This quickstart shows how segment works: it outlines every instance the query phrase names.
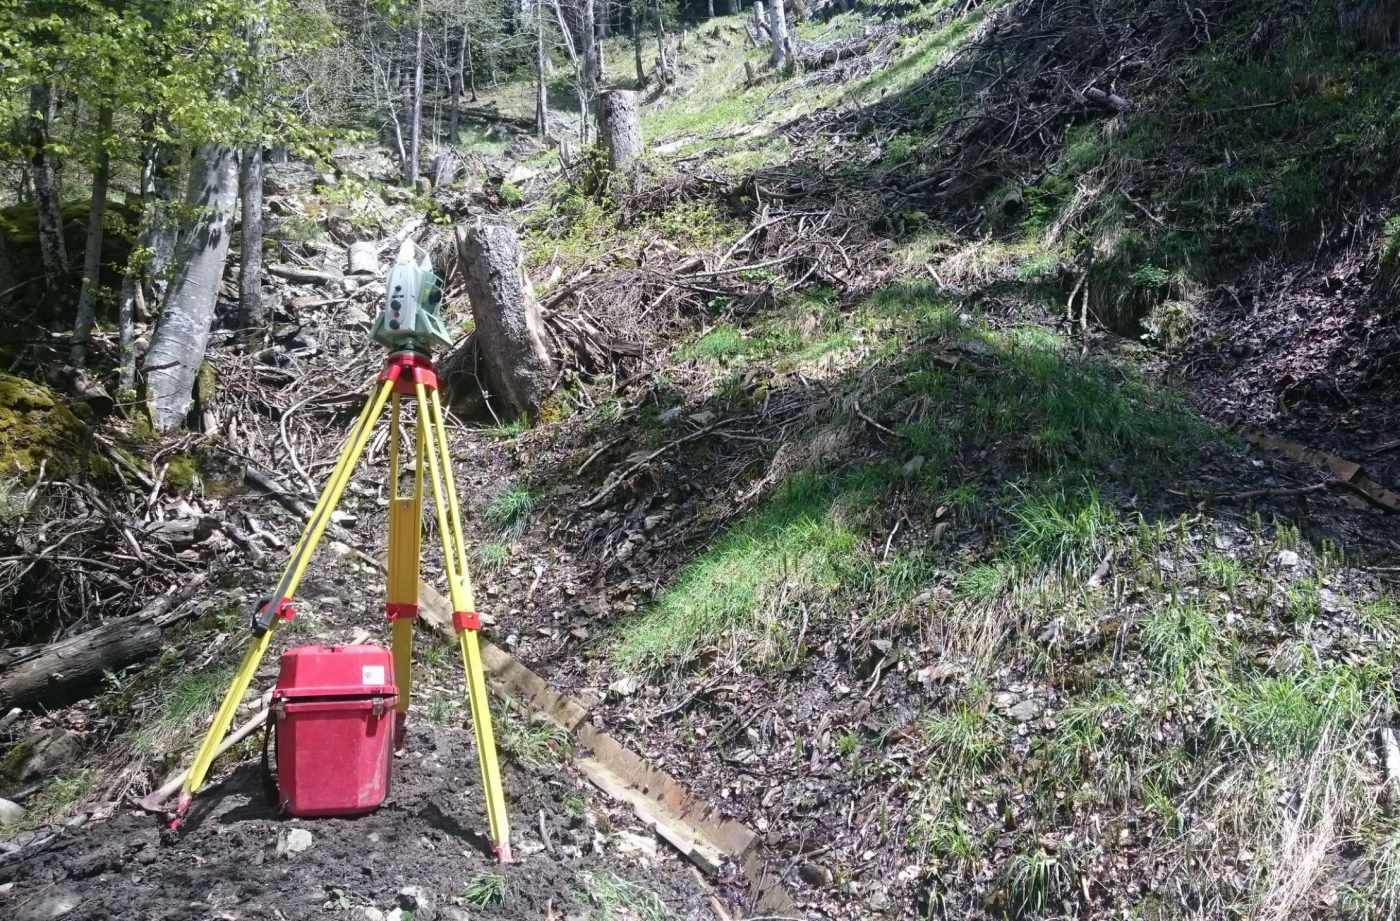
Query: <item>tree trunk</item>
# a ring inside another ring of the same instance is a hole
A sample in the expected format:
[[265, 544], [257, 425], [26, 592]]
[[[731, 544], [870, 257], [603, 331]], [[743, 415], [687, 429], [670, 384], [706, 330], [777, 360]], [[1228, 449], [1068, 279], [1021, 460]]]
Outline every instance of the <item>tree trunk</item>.
[[449, 143], [456, 143], [461, 118], [462, 99], [464, 95], [466, 59], [468, 40], [467, 26], [464, 25], [456, 59], [448, 74], [448, 92], [450, 107], [447, 135]]
[[470, 100], [474, 102], [478, 101], [477, 83], [475, 77], [474, 60], [471, 45], [466, 26], [464, 24], [463, 33], [465, 52], [465, 63], [470, 92]]
[[[601, 81], [601, 53], [597, 37], [594, 0], [580, 0], [580, 30], [583, 47], [583, 81], [584, 98], [581, 102], [581, 114], [586, 121], [589, 113], [597, 113], [596, 107]], [[587, 141], [587, 133], [584, 129], [582, 140]]]
[[669, 72], [671, 68], [667, 56], [664, 39], [665, 35], [664, 25], [660, 0], [654, 0], [654, 9], [656, 18], [655, 25], [655, 31], [658, 49], [658, 64], [660, 71]]
[[61, 208], [53, 163], [49, 148], [49, 129], [55, 115], [52, 87], [45, 82], [31, 86], [28, 124], [31, 153], [31, 175], [37, 212], [40, 255], [49, 295], [54, 297], [66, 287], [68, 261], [63, 232]]
[[422, 127], [422, 100], [424, 80], [424, 61], [423, 0], [418, 0], [415, 30], [415, 40], [414, 63], [411, 103], [408, 116], [409, 124], [409, 133], [408, 146], [403, 166], [403, 185], [412, 188], [418, 180]]
[[787, 64], [787, 47], [786, 16], [784, 6], [784, 0], [769, 0], [769, 30], [772, 42], [772, 50], [770, 56], [770, 64], [775, 68], [781, 70]]
[[541, 0], [537, 3], [536, 40], [536, 134], [542, 141], [547, 135], [548, 125], [547, 112], [546, 77], [545, 73], [546, 61], [544, 38], [544, 4]]
[[645, 86], [646, 82], [642, 51], [643, 45], [641, 34], [641, 22], [643, 6], [642, 0], [633, 0], [630, 19], [631, 33], [635, 60], [636, 78], [636, 88], [640, 89]]
[[713, 19], [715, 16], [715, 11], [714, 0], [707, 0], [707, 10], [708, 18]]
[[757, 39], [761, 42], [770, 39], [770, 31], [764, 10], [764, 5], [763, 0], [754, 0], [752, 20]]
[[186, 207], [198, 213], [189, 229], [181, 235], [174, 276], [167, 293], [158, 323], [143, 364], [146, 380], [146, 400], [155, 429], [164, 432], [181, 426], [193, 401], [192, 388], [204, 357], [228, 252], [238, 189], [238, 162], [232, 147], [207, 145], [199, 149], [191, 168]]
[[149, 161], [149, 171], [143, 176], [143, 198], [146, 206], [149, 259], [144, 272], [146, 289], [143, 293], [146, 303], [157, 304], [163, 301], [168, 284], [168, 277], [179, 240], [180, 222], [176, 215], [183, 161], [182, 152], [172, 143], [154, 143], [154, 152]]
[[69, 359], [70, 364], [79, 370], [85, 366], [87, 347], [96, 318], [96, 302], [100, 279], [101, 259], [103, 244], [103, 225], [110, 175], [110, 157], [107, 148], [112, 125], [113, 112], [109, 106], [102, 106], [98, 116], [98, 146], [94, 164], [89, 217], [86, 237], [82, 285], [78, 303]]
[[260, 281], [264, 232], [263, 221], [263, 164], [261, 143], [256, 143], [244, 150], [240, 173], [239, 188], [242, 212], [239, 295], [240, 299], [240, 326], [245, 336], [254, 337], [263, 331], [267, 324], [266, 310], [261, 295]]
[[541, 314], [523, 267], [522, 251], [514, 229], [507, 225], [479, 223], [473, 227], [457, 227], [456, 239], [473, 313], [478, 347], [486, 373], [485, 378], [488, 399], [514, 417], [533, 418], [548, 392], [554, 367], [545, 345]]
[[637, 93], [626, 90], [610, 90], [600, 98], [600, 112], [602, 127], [608, 146], [610, 168], [616, 171], [627, 171], [643, 151], [643, 141], [641, 133]]

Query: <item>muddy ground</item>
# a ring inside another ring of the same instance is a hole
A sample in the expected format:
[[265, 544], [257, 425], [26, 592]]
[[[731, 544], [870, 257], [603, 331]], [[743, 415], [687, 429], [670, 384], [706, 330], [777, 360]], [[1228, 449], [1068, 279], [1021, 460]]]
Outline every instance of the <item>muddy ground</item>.
[[[279, 816], [266, 800], [258, 762], [243, 762], [199, 797], [180, 841], [163, 845], [155, 818], [134, 810], [67, 828], [32, 855], [0, 857], [1, 900], [16, 921], [61, 917], [68, 921], [214, 921], [330, 918], [373, 919], [403, 908], [400, 918], [421, 921], [479, 918], [525, 919], [615, 917], [594, 896], [618, 879], [638, 884], [657, 895], [678, 918], [711, 918], [704, 894], [688, 866], [630, 817], [609, 806], [567, 767], [539, 773], [508, 761], [504, 767], [516, 861], [500, 868], [490, 855], [470, 730], [420, 725], [409, 730], [409, 750], [396, 758], [391, 792], [385, 805], [369, 815], [350, 818], [292, 819]], [[478, 906], [463, 896], [466, 884], [476, 876], [499, 871], [508, 883], [501, 903]], [[311, 833], [311, 846], [299, 854], [284, 853], [294, 829]]]

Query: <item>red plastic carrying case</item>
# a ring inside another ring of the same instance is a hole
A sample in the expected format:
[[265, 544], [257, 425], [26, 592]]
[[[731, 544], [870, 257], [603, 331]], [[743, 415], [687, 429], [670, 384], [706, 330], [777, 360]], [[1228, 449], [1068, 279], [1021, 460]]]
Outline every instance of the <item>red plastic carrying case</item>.
[[378, 807], [388, 794], [397, 693], [390, 651], [371, 645], [313, 646], [295, 647], [282, 654], [278, 682], [273, 694], [278, 796], [283, 809], [294, 816], [328, 816], [366, 813]]

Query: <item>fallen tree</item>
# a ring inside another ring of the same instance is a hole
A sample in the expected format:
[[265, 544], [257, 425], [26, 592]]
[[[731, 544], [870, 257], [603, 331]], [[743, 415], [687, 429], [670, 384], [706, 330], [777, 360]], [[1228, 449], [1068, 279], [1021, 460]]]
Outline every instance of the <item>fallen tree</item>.
[[0, 653], [4, 673], [0, 677], [0, 710], [41, 704], [49, 708], [60, 707], [78, 700], [107, 673], [156, 654], [161, 648], [162, 628], [178, 619], [174, 614], [204, 584], [205, 576], [198, 576], [156, 600], [138, 612], [49, 645], [29, 647]]

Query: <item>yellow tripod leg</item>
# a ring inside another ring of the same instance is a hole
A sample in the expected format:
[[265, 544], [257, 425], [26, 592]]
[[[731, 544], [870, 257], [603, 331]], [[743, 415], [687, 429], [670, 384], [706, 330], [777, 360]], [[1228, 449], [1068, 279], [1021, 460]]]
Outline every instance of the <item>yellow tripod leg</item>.
[[[305, 572], [311, 553], [323, 535], [333, 509], [338, 504], [351, 473], [358, 462], [373, 430], [373, 422], [382, 411], [393, 387], [393, 381], [385, 381], [367, 402], [308, 522], [280, 580], [271, 604], [276, 605], [292, 596]], [[218, 746], [222, 740], [270, 642], [279, 619], [274, 617], [266, 630], [256, 637], [246, 652], [195, 757], [177, 803], [175, 826], [188, 808], [195, 792], [204, 782]]]
[[420, 426], [427, 428], [429, 470], [432, 480], [435, 509], [444, 549], [444, 567], [447, 573], [456, 629], [468, 685], [469, 703], [475, 733], [490, 833], [499, 861], [511, 861], [508, 817], [496, 750], [477, 632], [479, 628], [468, 581], [458, 573], [459, 561], [465, 563], [465, 554], [460, 542], [461, 524], [455, 505], [455, 494], [445, 432], [440, 419], [432, 410], [441, 407], [430, 404], [422, 384], [416, 386]]
[[393, 398], [391, 422], [389, 534], [386, 612], [391, 623], [392, 651], [398, 697], [396, 706], [395, 745], [401, 746], [412, 693], [411, 654], [414, 626], [419, 606], [418, 586], [421, 534], [422, 434], [420, 429], [416, 437], [415, 487], [413, 495], [404, 496], [399, 493], [399, 449], [401, 425], [400, 398], [396, 391]]

